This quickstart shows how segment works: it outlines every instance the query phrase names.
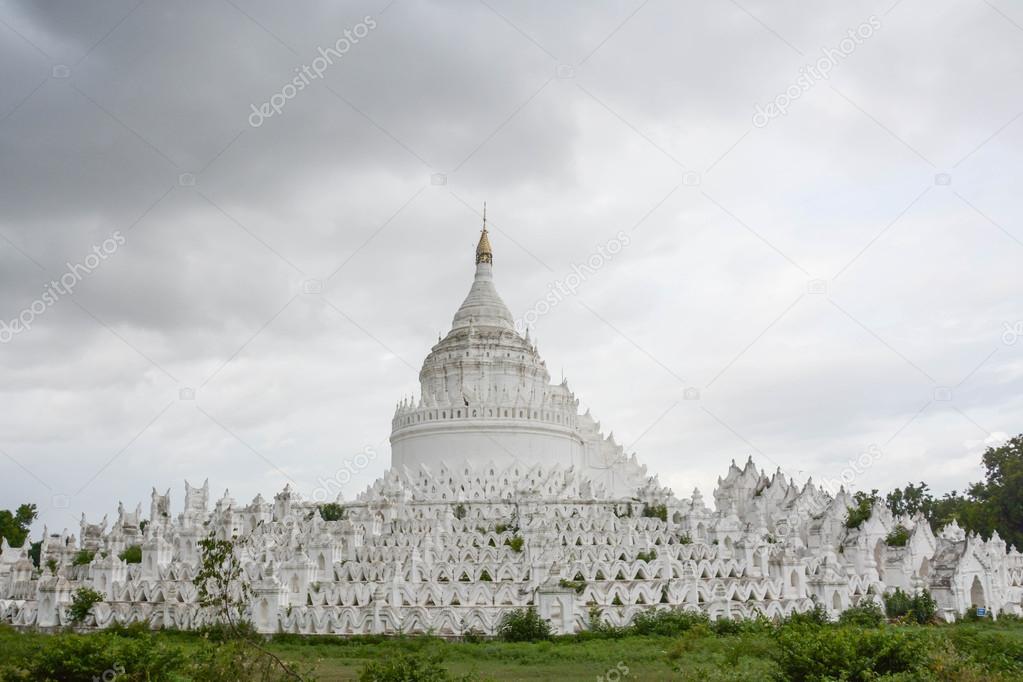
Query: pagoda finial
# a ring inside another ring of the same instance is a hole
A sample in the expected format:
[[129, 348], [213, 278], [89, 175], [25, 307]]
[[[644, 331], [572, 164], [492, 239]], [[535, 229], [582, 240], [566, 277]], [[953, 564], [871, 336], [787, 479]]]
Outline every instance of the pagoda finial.
[[485, 263], [492, 263], [492, 251], [488, 236], [486, 224], [486, 204], [484, 201], [483, 214], [483, 225], [480, 238], [476, 250], [476, 264]]

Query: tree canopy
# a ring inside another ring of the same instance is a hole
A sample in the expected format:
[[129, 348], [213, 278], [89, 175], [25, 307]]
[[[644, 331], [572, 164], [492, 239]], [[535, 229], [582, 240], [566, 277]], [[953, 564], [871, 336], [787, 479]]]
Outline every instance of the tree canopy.
[[896, 489], [887, 494], [886, 502], [895, 515], [922, 513], [935, 530], [955, 520], [966, 530], [989, 536], [995, 531], [1009, 544], [1023, 550], [1023, 433], [996, 447], [989, 447], [983, 455], [982, 460], [985, 470], [985, 480], [968, 485], [964, 494], [954, 490], [937, 499], [930, 491], [926, 483], [908, 484], [903, 489]]
[[9, 510], [0, 510], [0, 537], [5, 538], [11, 547], [22, 547], [28, 535], [30, 526], [37, 517], [37, 508], [35, 504], [22, 504], [13, 513]]

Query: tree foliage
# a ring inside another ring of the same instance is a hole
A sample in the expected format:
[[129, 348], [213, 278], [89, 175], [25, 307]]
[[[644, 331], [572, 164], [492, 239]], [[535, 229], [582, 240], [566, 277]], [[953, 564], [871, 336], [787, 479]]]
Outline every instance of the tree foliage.
[[76, 553], [71, 564], [74, 566], [83, 566], [91, 563], [95, 557], [95, 552], [83, 548]]
[[140, 545], [132, 545], [127, 547], [119, 554], [119, 558], [129, 564], [137, 564], [142, 562], [142, 550]]
[[72, 623], [79, 624], [83, 623], [89, 614], [94, 605], [104, 600], [104, 595], [97, 591], [87, 587], [81, 587], [74, 592], [69, 610], [70, 619]]
[[905, 526], [899, 524], [887, 535], [884, 541], [886, 545], [893, 547], [905, 547], [909, 541], [911, 533]]
[[215, 538], [215, 534], [211, 534], [198, 542], [200, 553], [200, 564], [199, 569], [193, 580], [198, 592], [198, 603], [204, 608], [211, 610], [218, 619], [225, 621], [232, 626], [237, 626], [241, 621], [244, 608], [251, 594], [251, 586], [244, 572], [244, 568], [235, 550], [236, 541]]
[[910, 595], [897, 587], [893, 592], [884, 596], [885, 608], [886, 613], [889, 618], [899, 618], [911, 620], [921, 624], [928, 624], [934, 620], [937, 609], [936, 603], [930, 593], [926, 590], [914, 595]]
[[652, 518], [658, 518], [663, 521], [667, 522], [667, 508], [665, 504], [646, 504], [643, 509], [642, 516]]
[[523, 609], [518, 609], [505, 613], [501, 620], [498, 631], [498, 635], [502, 640], [510, 642], [540, 641], [550, 639], [552, 632], [550, 623], [539, 616], [534, 607], [530, 607]]
[[327, 503], [319, 505], [318, 509], [321, 517], [325, 521], [336, 521], [344, 519], [346, 514], [344, 507], [342, 505], [335, 503]]
[[989, 536], [996, 530], [1008, 544], [1023, 548], [1023, 433], [1000, 446], [987, 448], [982, 459], [985, 470], [985, 481], [969, 484], [964, 495], [955, 490], [937, 499], [930, 491], [926, 483], [908, 484], [903, 488], [894, 490], [887, 495], [886, 501], [895, 515], [922, 513], [935, 531], [955, 520], [966, 530]]
[[207, 537], [199, 541], [200, 557], [199, 569], [193, 579], [197, 592], [199, 606], [211, 610], [216, 620], [225, 626], [222, 632], [224, 640], [234, 640], [234, 644], [248, 646], [255, 655], [254, 665], [261, 671], [259, 679], [303, 679], [291, 666], [259, 644], [252, 627], [245, 618], [245, 611], [252, 594], [252, 587], [242, 563], [242, 551], [243, 539], [219, 539], [212, 531]]
[[28, 535], [31, 524], [38, 516], [36, 504], [22, 504], [13, 513], [9, 510], [0, 510], [0, 537], [5, 538], [11, 547], [22, 547]]
[[878, 490], [874, 488], [869, 494], [862, 491], [858, 491], [853, 495], [854, 507], [848, 510], [845, 524], [847, 528], [852, 529], [858, 528], [870, 518], [874, 504], [879, 499]]

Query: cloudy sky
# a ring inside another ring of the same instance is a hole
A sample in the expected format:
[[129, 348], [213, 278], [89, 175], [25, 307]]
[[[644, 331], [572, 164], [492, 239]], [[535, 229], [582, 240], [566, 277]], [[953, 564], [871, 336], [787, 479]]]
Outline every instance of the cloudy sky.
[[0, 454], [0, 509], [34, 501], [52, 531], [142, 501], [147, 514], [151, 487], [171, 489], [173, 511], [180, 511], [184, 479], [245, 501], [292, 483], [308, 497], [367, 447], [374, 456], [341, 491], [349, 500], [388, 466], [390, 417], [397, 399], [418, 390], [418, 366], [469, 288], [483, 201], [488, 205], [498, 289], [519, 316], [623, 232], [629, 243], [536, 320], [532, 330], [556, 381], [564, 373], [584, 406], [682, 496], [699, 484], [707, 496], [732, 458], [806, 477], [837, 479], [862, 452], [873, 452], [871, 466], [852, 474], [854, 488], [885, 488], [921, 478], [941, 492], [980, 478], [984, 444], [1023, 430], [1023, 224], [1019, 190], [1023, 177], [1023, 9], [1008, 0], [898, 0], [815, 3], [789, 1], [580, 3], [392, 0], [290, 4], [261, 0], [199, 2], [4, 2], [0, 8]]

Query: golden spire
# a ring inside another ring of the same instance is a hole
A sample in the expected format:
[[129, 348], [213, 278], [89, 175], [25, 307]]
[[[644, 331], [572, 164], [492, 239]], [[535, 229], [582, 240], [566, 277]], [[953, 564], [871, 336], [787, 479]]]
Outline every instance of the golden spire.
[[484, 201], [483, 216], [483, 226], [480, 238], [476, 250], [476, 264], [483, 263], [492, 263], [492, 251], [488, 236], [486, 225], [486, 204]]

